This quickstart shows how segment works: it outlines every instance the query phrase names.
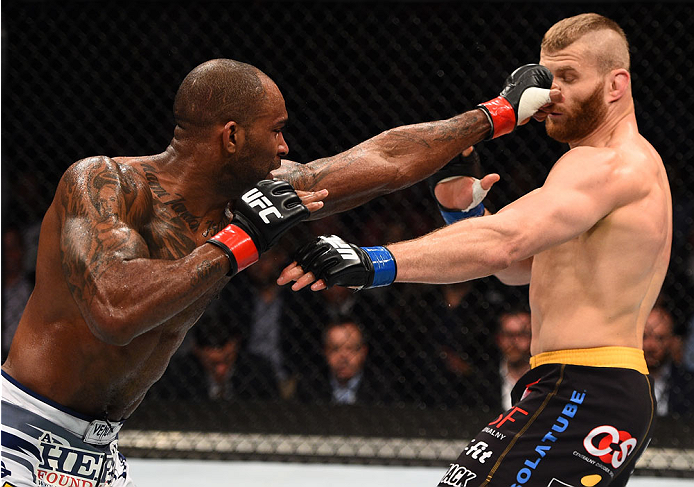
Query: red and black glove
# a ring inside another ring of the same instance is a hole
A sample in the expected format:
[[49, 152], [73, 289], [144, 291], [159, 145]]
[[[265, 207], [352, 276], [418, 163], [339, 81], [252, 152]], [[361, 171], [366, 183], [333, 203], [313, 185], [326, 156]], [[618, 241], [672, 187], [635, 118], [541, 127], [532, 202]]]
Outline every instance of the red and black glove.
[[226, 253], [231, 265], [229, 276], [234, 275], [257, 261], [262, 253], [269, 249], [286, 232], [309, 217], [310, 212], [302, 203], [291, 185], [284, 181], [262, 180], [251, 189], [242, 195], [235, 205], [234, 215], [231, 223], [206, 242], [218, 246]]
[[506, 80], [503, 88], [499, 96], [487, 102], [481, 104], [476, 107], [483, 110], [487, 116], [492, 127], [489, 135], [486, 140], [495, 138], [513, 131], [519, 123], [531, 117], [543, 106], [551, 102], [549, 93], [553, 80], [553, 76], [547, 67], [536, 64], [527, 64], [516, 69]]

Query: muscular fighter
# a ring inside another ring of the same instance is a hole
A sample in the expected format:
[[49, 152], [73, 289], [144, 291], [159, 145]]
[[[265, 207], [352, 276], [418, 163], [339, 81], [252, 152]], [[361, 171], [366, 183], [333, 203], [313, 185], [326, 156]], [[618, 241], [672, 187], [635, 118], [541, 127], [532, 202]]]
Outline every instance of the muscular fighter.
[[[289, 152], [282, 131], [288, 117], [283, 97], [275, 82], [253, 66], [225, 59], [209, 61], [195, 68], [181, 83], [174, 102], [175, 129], [170, 145], [161, 154], [138, 157], [92, 157], [74, 163], [63, 175], [42, 224], [37, 263], [36, 286], [24, 312], [2, 371], [2, 481], [12, 485], [132, 485], [126, 462], [117, 449], [118, 431], [165, 369], [175, 350], [208, 304], [235, 273], [254, 263], [284, 232], [320, 209], [329, 190], [332, 198], [323, 213], [341, 210], [424, 179], [468, 146], [491, 134], [500, 135], [514, 129], [518, 112], [531, 114], [547, 102], [552, 77], [539, 65], [526, 70], [509, 89], [504, 103], [489, 106], [489, 117], [475, 109], [451, 119], [395, 128], [335, 156], [303, 165], [280, 159]], [[288, 182], [263, 180], [281, 166], [275, 175], [301, 183], [296, 194]], [[365, 170], [370, 176], [356, 182], [352, 176]]]
[[[559, 21], [544, 34], [539, 61], [554, 74], [553, 88], [560, 91], [561, 99], [542, 109], [535, 117], [545, 123], [548, 136], [569, 144], [569, 150], [553, 165], [543, 185], [510, 204], [496, 214], [464, 219], [417, 239], [374, 248], [360, 248], [334, 236], [321, 238], [300, 250], [296, 263], [283, 271], [278, 282], [282, 284], [294, 281], [293, 290], [310, 284], [314, 291], [330, 285], [365, 287], [400, 282], [451, 283], [493, 275], [509, 285], [529, 284], [532, 313], [531, 370], [519, 380], [512, 393], [513, 406], [482, 430], [451, 465], [439, 486], [569, 486], [623, 486], [649, 441], [654, 411], [654, 397], [642, 349], [643, 326], [663, 283], [669, 260], [672, 232], [671, 198], [666, 172], [658, 152], [639, 134], [631, 91], [629, 47], [624, 32], [615, 22], [596, 14], [585, 14]], [[450, 209], [463, 207], [446, 185], [459, 185], [455, 180], [441, 183], [437, 189], [440, 204]]]

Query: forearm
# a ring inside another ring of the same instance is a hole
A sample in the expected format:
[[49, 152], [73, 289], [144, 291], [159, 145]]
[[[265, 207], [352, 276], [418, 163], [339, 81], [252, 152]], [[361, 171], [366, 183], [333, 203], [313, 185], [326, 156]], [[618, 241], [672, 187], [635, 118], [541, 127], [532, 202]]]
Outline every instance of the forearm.
[[459, 222], [442, 228], [417, 239], [392, 244], [387, 246], [397, 263], [397, 282], [410, 282], [442, 284], [461, 282], [492, 275], [507, 268], [513, 263], [514, 253], [511, 243], [514, 239], [512, 233], [495, 224], [493, 217], [482, 217]]
[[83, 315], [93, 333], [106, 342], [123, 346], [136, 337], [153, 329], [182, 313], [194, 303], [208, 293], [216, 292], [229, 280], [226, 276], [229, 266], [228, 259], [219, 248], [206, 244], [198, 248], [184, 258], [173, 260], [152, 259], [140, 258], [121, 262], [108, 267], [101, 275], [87, 280], [84, 288], [80, 290]]
[[273, 177], [290, 182], [296, 189], [309, 190], [328, 189], [329, 195], [322, 210], [311, 217], [319, 217], [353, 208], [375, 197], [407, 187], [425, 178], [437, 170], [466, 148], [483, 140], [489, 132], [490, 125], [486, 116], [479, 110], [472, 110], [449, 119], [399, 127], [384, 132], [340, 154], [303, 165], [290, 163], [273, 172]]

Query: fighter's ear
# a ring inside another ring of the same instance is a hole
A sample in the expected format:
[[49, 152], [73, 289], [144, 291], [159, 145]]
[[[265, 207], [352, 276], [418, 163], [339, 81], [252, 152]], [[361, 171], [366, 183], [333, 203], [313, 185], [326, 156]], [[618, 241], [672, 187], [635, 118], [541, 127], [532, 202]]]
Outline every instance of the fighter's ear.
[[225, 149], [228, 153], [234, 153], [238, 151], [239, 145], [243, 142], [244, 136], [243, 128], [235, 121], [230, 121], [225, 124], [222, 134], [222, 142]]
[[608, 102], [616, 101], [622, 98], [629, 88], [630, 82], [630, 74], [627, 70], [620, 68], [611, 71], [608, 78]]

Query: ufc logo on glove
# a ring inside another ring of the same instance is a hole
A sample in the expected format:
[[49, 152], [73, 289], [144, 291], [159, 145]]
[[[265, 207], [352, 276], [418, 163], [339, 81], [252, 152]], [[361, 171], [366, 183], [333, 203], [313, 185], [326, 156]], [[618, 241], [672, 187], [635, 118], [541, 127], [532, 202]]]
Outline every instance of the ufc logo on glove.
[[354, 260], [358, 261], [359, 259], [356, 253], [349, 244], [340, 238], [335, 236], [329, 237], [319, 237], [338, 251], [343, 260]]
[[247, 203], [251, 207], [259, 207], [262, 209], [258, 214], [263, 221], [268, 225], [270, 222], [266, 215], [273, 214], [279, 219], [283, 218], [282, 214], [278, 210], [270, 201], [267, 197], [262, 194], [258, 188], [253, 188], [247, 192], [242, 196], [242, 200]]

